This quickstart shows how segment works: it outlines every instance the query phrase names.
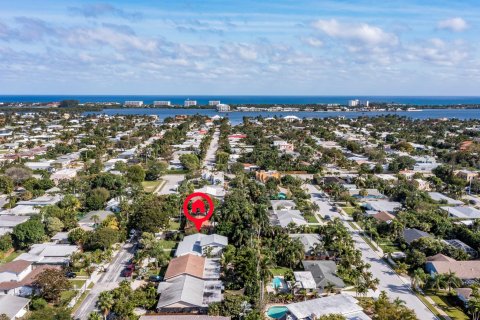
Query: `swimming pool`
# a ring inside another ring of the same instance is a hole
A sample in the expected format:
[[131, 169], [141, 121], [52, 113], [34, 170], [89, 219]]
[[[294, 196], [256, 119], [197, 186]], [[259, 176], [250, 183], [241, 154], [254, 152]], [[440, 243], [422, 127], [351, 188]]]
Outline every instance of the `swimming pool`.
[[270, 318], [277, 319], [279, 319], [283, 317], [286, 313], [288, 309], [284, 306], [273, 306], [268, 309], [267, 314]]
[[278, 277], [274, 277], [272, 282], [274, 290], [275, 289], [279, 289], [283, 288], [284, 284], [283, 286], [283, 279], [282, 279]]

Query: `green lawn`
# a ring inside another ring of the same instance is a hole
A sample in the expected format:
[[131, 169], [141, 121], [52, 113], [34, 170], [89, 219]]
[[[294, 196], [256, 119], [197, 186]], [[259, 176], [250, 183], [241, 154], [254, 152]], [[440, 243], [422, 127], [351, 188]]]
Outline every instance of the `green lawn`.
[[351, 216], [355, 210], [355, 207], [344, 207], [342, 208], [345, 212], [346, 213]]
[[316, 218], [315, 216], [311, 215], [306, 215], [304, 216], [308, 223], [319, 223], [319, 222]]
[[12, 261], [16, 258], [21, 254], [25, 252], [24, 251], [18, 250], [16, 251], [15, 251], [8, 256], [1, 259], [0, 260], [0, 264], [2, 264], [7, 263]]
[[289, 270], [291, 270], [291, 269], [283, 267], [278, 267], [280, 268], [273, 268], [269, 270], [272, 272], [273, 276], [284, 276], [285, 272]]
[[60, 304], [65, 306], [66, 305], [76, 296], [77, 292], [78, 291], [72, 290], [66, 290], [68, 291], [63, 291], [60, 296]]
[[427, 295], [439, 306], [440, 306], [442, 310], [446, 312], [448, 316], [455, 320], [466, 320], [470, 319], [465, 313], [461, 307], [455, 304], [457, 298], [453, 296], [449, 296], [447, 291], [443, 291], [439, 290], [440, 291], [427, 291]]
[[142, 184], [143, 188], [145, 192], [151, 192], [155, 191], [160, 184], [163, 183], [163, 180], [159, 180], [155, 181], [143, 181]]
[[180, 223], [175, 221], [170, 221], [169, 224], [169, 229], [172, 230], [179, 230], [180, 228]]
[[177, 244], [177, 242], [168, 240], [161, 240], [159, 241], [161, 245], [162, 245], [164, 249], [170, 249], [170, 250], [174, 249]]
[[438, 319], [444, 320], [446, 319], [442, 316], [440, 314], [434, 306], [428, 301], [427, 300], [424, 296], [418, 293], [415, 293], [415, 294], [427, 307]]
[[74, 273], [78, 276], [83, 276], [88, 277], [88, 273], [84, 270], [80, 270], [80, 271]]
[[393, 252], [397, 251], [401, 251], [397, 245], [390, 240], [388, 239], [378, 239], [377, 243], [383, 251], [388, 251], [389, 250]]
[[76, 289], [80, 289], [86, 282], [86, 280], [76, 279], [71, 279], [73, 280], [69, 280], [72, 284], [73, 287], [74, 285]]

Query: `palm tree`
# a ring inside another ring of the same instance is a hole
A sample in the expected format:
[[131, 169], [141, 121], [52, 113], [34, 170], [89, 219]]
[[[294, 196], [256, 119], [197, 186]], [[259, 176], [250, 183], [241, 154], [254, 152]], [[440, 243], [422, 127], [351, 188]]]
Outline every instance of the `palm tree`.
[[472, 294], [468, 302], [468, 310], [473, 320], [480, 320], [480, 296], [477, 289], [475, 289], [477, 288], [473, 289]]
[[445, 284], [448, 289], [449, 292], [451, 292], [451, 289], [460, 287], [462, 284], [462, 283], [461, 279], [456, 276], [455, 272], [452, 272], [450, 269], [449, 272], [445, 274], [444, 273], [444, 278]]
[[88, 320], [102, 320], [103, 318], [99, 313], [95, 312], [91, 312], [88, 317]]
[[431, 287], [437, 289], [435, 290], [439, 290], [445, 286], [445, 278], [443, 274], [436, 274], [434, 278], [432, 278], [430, 285]]
[[419, 268], [415, 270], [412, 277], [412, 286], [414, 289], [418, 287], [419, 288], [423, 288], [423, 287], [428, 276], [424, 271], [423, 269]]
[[330, 293], [334, 293], [335, 289], [335, 285], [329, 282], [323, 287], [324, 291], [327, 295], [327, 297]]
[[97, 304], [101, 311], [103, 312], [104, 320], [106, 320], [109, 313], [115, 302], [112, 293], [108, 291], [104, 291], [100, 293]]
[[97, 226], [100, 220], [100, 217], [96, 214], [95, 214], [91, 216], [90, 220], [94, 222], [95, 226]]

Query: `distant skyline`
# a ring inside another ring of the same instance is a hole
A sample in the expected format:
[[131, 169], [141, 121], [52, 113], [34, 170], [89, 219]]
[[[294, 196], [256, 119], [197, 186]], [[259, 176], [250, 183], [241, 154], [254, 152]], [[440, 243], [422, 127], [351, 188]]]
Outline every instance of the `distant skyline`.
[[229, 1], [225, 0], [121, 1], [116, 2], [32, 0], [13, 1], [0, 0], [0, 95], [36, 94], [185, 95], [342, 95], [471, 96], [480, 95], [480, 5], [479, 1], [415, 0], [391, 1], [303, 0]]

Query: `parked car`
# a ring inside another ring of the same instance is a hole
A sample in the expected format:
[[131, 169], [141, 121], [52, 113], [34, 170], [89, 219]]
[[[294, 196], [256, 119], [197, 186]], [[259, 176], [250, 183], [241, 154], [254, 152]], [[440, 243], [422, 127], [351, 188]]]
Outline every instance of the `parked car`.
[[163, 278], [161, 276], [157, 275], [151, 275], [148, 280], [152, 282], [160, 282]]
[[122, 276], [128, 278], [126, 277], [131, 277], [133, 273], [133, 271], [134, 270], [130, 269], [127, 268], [122, 271]]
[[65, 276], [68, 278], [76, 278], [76, 276], [77, 276], [75, 272], [68, 271], [70, 272], [66, 272]]
[[324, 218], [325, 220], [330, 221], [331, 220], [331, 216], [329, 215], [325, 215]]

